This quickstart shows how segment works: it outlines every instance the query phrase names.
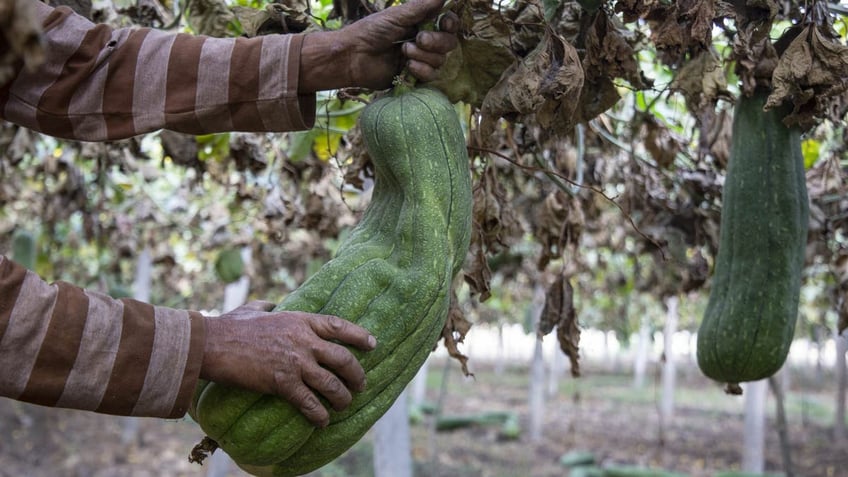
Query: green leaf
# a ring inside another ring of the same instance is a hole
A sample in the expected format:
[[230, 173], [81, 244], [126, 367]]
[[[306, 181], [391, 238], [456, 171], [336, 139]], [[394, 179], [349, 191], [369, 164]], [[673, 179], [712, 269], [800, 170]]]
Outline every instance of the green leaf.
[[804, 160], [804, 165], [805, 169], [810, 169], [817, 161], [820, 156], [821, 143], [814, 139], [807, 139], [802, 142], [802, 152]]
[[287, 152], [289, 160], [296, 163], [306, 159], [310, 153], [314, 139], [319, 135], [320, 131], [314, 127], [312, 130], [294, 132], [289, 134], [289, 146]]

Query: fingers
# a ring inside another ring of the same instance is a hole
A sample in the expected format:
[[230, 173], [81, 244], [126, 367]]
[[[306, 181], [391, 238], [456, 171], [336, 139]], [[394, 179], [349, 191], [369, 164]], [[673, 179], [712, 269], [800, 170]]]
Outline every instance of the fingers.
[[437, 79], [438, 69], [445, 63], [448, 53], [458, 45], [458, 38], [452, 33], [423, 31], [418, 33], [415, 43], [410, 42], [403, 45], [403, 53], [408, 58], [407, 67], [414, 76], [423, 81], [431, 81]]
[[419, 80], [426, 82], [438, 79], [438, 71], [434, 68], [424, 63], [413, 61], [409, 61], [407, 64], [407, 68], [412, 75]]
[[438, 24], [437, 26], [439, 31], [444, 32], [455, 34], [459, 31], [460, 23], [459, 17], [453, 12], [449, 11], [437, 17]]
[[352, 391], [359, 392], [365, 390], [366, 376], [358, 361], [348, 349], [338, 344], [327, 342], [320, 342], [313, 348], [311, 357], [294, 358], [294, 368], [299, 368], [299, 379], [293, 380], [292, 370], [281, 370], [275, 375], [280, 394], [297, 408], [313, 424], [320, 427], [327, 426], [330, 417], [328, 412], [316, 395], [321, 395], [334, 410], [341, 411], [349, 406], [353, 398]]
[[457, 47], [458, 43], [458, 38], [454, 33], [425, 31], [421, 31], [416, 36], [414, 44], [408, 43], [405, 45], [413, 45], [415, 49], [423, 52], [427, 52], [443, 56]]
[[376, 338], [370, 334], [367, 330], [346, 320], [334, 316], [324, 315], [311, 315], [310, 323], [315, 333], [320, 337], [326, 340], [336, 340], [348, 344], [365, 351], [373, 350], [377, 346]]
[[315, 365], [304, 369], [303, 378], [303, 382], [326, 399], [332, 408], [337, 411], [342, 411], [352, 402], [352, 394], [341, 380], [337, 376], [320, 366]]
[[328, 342], [322, 346], [316, 347], [313, 352], [315, 357], [318, 362], [343, 380], [351, 390], [358, 392], [364, 391], [366, 384], [366, 377], [365, 372], [356, 358], [348, 349], [340, 345]]
[[280, 386], [280, 395], [297, 408], [305, 418], [317, 427], [326, 427], [329, 423], [330, 418], [329, 413], [311, 389], [301, 382], [298, 386], [291, 383], [286, 383]]

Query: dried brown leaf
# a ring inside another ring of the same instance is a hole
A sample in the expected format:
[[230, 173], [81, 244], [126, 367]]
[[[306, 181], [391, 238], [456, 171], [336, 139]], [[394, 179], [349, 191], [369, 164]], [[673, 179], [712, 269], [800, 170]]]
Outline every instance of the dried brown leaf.
[[[9, 81], [17, 71], [16, 63], [22, 60], [24, 65], [29, 71], [33, 71], [44, 62], [45, 54], [41, 26], [36, 14], [35, 3], [27, 0], [3, 0], [0, 5], [0, 48], [0, 87]], [[1, 47], [7, 44], [7, 48]]]
[[497, 42], [475, 38], [460, 38], [458, 47], [449, 54], [444, 65], [440, 69], [439, 78], [427, 84], [444, 92], [452, 102], [462, 101], [471, 105], [479, 107], [483, 102], [487, 93], [498, 81], [503, 73], [514, 61], [511, 51]]
[[689, 2], [688, 9], [684, 7], [684, 17], [687, 18], [689, 25], [689, 47], [697, 45], [703, 48], [708, 48], [712, 43], [712, 24], [716, 14], [715, 0], [693, 0]]
[[636, 55], [632, 46], [625, 37], [628, 32], [624, 27], [616, 24], [614, 18], [610, 18], [605, 12], [600, 11], [587, 34], [586, 43], [586, 52], [583, 58], [583, 66], [588, 77], [622, 78], [630, 82], [632, 86], [638, 89], [644, 89], [646, 85], [636, 60]]
[[697, 112], [698, 125], [700, 130], [698, 152], [700, 159], [709, 155], [713, 159], [720, 169], [725, 169], [729, 159], [732, 130], [732, 115], [729, 109], [722, 109], [718, 111], [708, 108], [703, 108]]
[[574, 291], [569, 279], [561, 272], [547, 290], [545, 303], [542, 313], [539, 328], [539, 334], [545, 335], [551, 332], [555, 327], [560, 348], [569, 358], [571, 366], [570, 367], [572, 376], [576, 377], [580, 376], [579, 353], [580, 330], [574, 305]]
[[263, 146], [261, 136], [256, 134], [232, 133], [230, 137], [229, 150], [231, 159], [238, 171], [249, 171], [255, 173], [261, 173], [268, 165]]
[[706, 281], [709, 275], [709, 265], [700, 250], [696, 250], [689, 262], [683, 282], [682, 289], [683, 293], [688, 293], [692, 291], [700, 289]]
[[260, 9], [236, 5], [231, 8], [234, 15], [241, 25], [244, 32], [247, 37], [255, 37], [263, 24], [272, 20], [269, 12], [265, 9]]
[[574, 315], [573, 294], [573, 289], [569, 280], [566, 280], [563, 274], [559, 274], [552, 285], [548, 289], [545, 301], [540, 318], [538, 333], [543, 336], [549, 334], [556, 326], [570, 315]]
[[472, 225], [473, 229], [470, 251], [471, 260], [465, 271], [465, 279], [474, 294], [479, 294], [482, 302], [490, 297], [490, 282], [492, 273], [489, 267], [487, 256], [496, 254], [508, 248], [522, 236], [523, 231], [504, 189], [493, 166], [488, 166], [475, 185], [473, 191]]
[[194, 31], [200, 34], [215, 37], [224, 37], [228, 36], [228, 25], [236, 19], [235, 14], [229, 9], [226, 0], [188, 0], [186, 9], [187, 11], [187, 21]]
[[617, 13], [622, 13], [623, 21], [627, 23], [631, 23], [639, 19], [647, 16], [654, 9], [662, 6], [658, 0], [620, 0], [615, 3], [614, 11]]
[[536, 113], [536, 120], [545, 128], [557, 127], [561, 131], [570, 131], [570, 126], [577, 122], [575, 115], [578, 103], [573, 100], [583, 87], [583, 72], [577, 52], [574, 47], [560, 37], [548, 31], [536, 48], [521, 61], [510, 66], [488, 93], [482, 103], [483, 122], [480, 127], [484, 137], [490, 134], [497, 119], [503, 117], [509, 118], [515, 115], [531, 115]]
[[374, 179], [374, 173], [370, 157], [362, 139], [361, 128], [357, 127], [348, 131], [346, 138], [351, 150], [350, 158], [350, 162], [346, 164], [344, 172], [344, 182], [358, 189], [362, 190], [366, 179]]
[[472, 212], [473, 222], [481, 234], [483, 249], [487, 252], [493, 254], [507, 248], [522, 236], [522, 229], [507, 195], [504, 186], [498, 177], [496, 168], [490, 166], [485, 169], [473, 190], [473, 205]]
[[468, 357], [459, 350], [458, 344], [463, 342], [466, 335], [472, 325], [465, 317], [458, 305], [458, 300], [454, 289], [452, 296], [448, 316], [442, 331], [442, 336], [443, 342], [450, 356], [458, 361], [461, 365], [464, 376], [474, 376], [467, 367]]
[[482, 303], [490, 298], [491, 294], [490, 281], [491, 283], [492, 273], [484, 250], [482, 232], [477, 225], [474, 225], [469, 253], [471, 257], [470, 261], [464, 270], [464, 279], [469, 286], [472, 295], [479, 295], [479, 299]]
[[566, 247], [578, 245], [585, 226], [585, 218], [580, 200], [576, 197], [569, 196], [561, 190], [557, 190], [546, 197], [535, 218], [534, 229], [534, 235], [542, 246], [537, 266], [540, 270], [545, 268], [550, 261], [559, 257], [565, 252]]
[[645, 130], [644, 145], [659, 167], [667, 170], [673, 163], [675, 158], [682, 148], [682, 146], [672, 135], [668, 128], [660, 124], [650, 115], [643, 123], [643, 129]]
[[766, 104], [765, 109], [775, 108], [787, 100], [794, 105], [793, 112], [783, 121], [788, 125], [796, 125], [805, 130], [815, 123], [815, 118], [826, 115], [829, 99], [836, 98], [848, 89], [848, 47], [825, 34], [823, 28], [810, 24], [789, 45], [772, 73], [773, 90]]
[[682, 65], [671, 85], [671, 89], [680, 92], [684, 97], [690, 110], [698, 110], [702, 108], [715, 109], [715, 103], [719, 97], [729, 97], [725, 73], [722, 65], [714, 52], [710, 50], [703, 50], [696, 56]]
[[198, 145], [195, 136], [167, 130], [160, 131], [160, 141], [165, 155], [171, 157], [174, 163], [186, 167], [195, 168], [202, 172], [203, 166], [198, 157]]
[[773, 0], [749, 0], [745, 2], [734, 2], [732, 8], [728, 13], [732, 15], [736, 23], [736, 34], [733, 39], [733, 49], [732, 60], [736, 62], [735, 71], [741, 82], [742, 93], [750, 96], [757, 87], [770, 87], [772, 73], [777, 64], [778, 54], [768, 35], [775, 17], [778, 11], [778, 4]]

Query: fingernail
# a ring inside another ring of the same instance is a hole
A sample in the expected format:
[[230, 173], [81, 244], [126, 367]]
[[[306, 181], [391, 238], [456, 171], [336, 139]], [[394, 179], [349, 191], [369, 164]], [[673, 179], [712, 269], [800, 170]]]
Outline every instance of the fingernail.
[[368, 340], [368, 344], [371, 349], [372, 349], [376, 348], [377, 344], [376, 338], [372, 335], [369, 335]]

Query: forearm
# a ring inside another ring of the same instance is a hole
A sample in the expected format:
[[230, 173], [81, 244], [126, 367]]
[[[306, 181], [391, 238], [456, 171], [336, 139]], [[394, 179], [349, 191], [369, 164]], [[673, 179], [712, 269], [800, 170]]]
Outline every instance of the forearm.
[[0, 395], [19, 400], [50, 406], [74, 408], [110, 414], [177, 418], [185, 413], [199, 375], [205, 341], [205, 322], [198, 313], [151, 306], [134, 300], [115, 300], [105, 295], [84, 290], [65, 283], [47, 284], [35, 275], [0, 255], [0, 365], [5, 370], [0, 376]]
[[84, 140], [120, 139], [164, 128], [192, 134], [232, 131], [283, 131], [309, 128], [314, 120], [314, 94], [298, 94], [298, 82], [301, 35], [274, 35], [251, 39], [222, 39], [164, 32], [147, 28], [117, 29], [95, 24], [63, 7], [53, 9], [39, 2], [38, 9], [45, 31], [47, 59], [36, 72], [19, 71], [15, 79], [0, 89], [0, 116], [29, 128], [60, 137]]

